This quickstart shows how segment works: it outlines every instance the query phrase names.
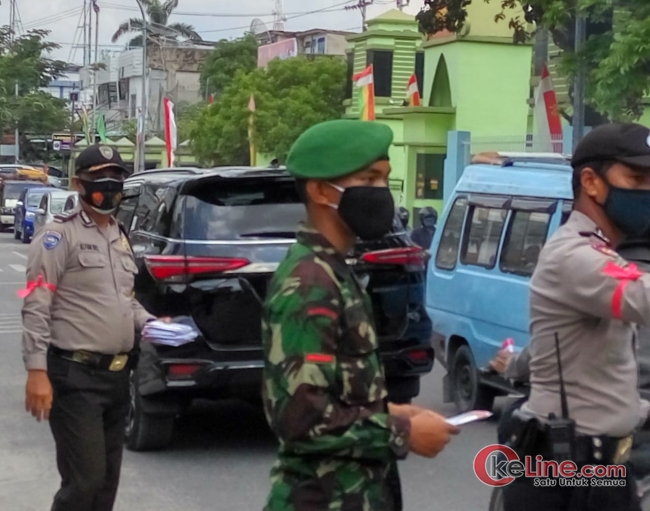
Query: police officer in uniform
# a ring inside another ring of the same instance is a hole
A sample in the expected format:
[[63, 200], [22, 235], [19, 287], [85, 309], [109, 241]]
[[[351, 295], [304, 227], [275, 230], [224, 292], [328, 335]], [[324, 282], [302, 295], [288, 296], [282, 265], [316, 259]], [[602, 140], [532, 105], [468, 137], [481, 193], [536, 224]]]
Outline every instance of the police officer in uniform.
[[358, 237], [364, 240], [378, 240], [390, 231], [395, 214], [395, 206], [388, 185], [390, 166], [387, 155], [392, 141], [392, 130], [380, 123], [346, 120], [338, 120], [316, 125], [303, 134], [294, 145], [288, 157], [287, 168], [297, 178], [299, 191], [307, 207], [307, 223], [298, 228], [297, 241], [275, 274], [269, 288], [263, 316], [263, 337], [265, 356], [263, 399], [268, 421], [280, 441], [279, 458], [271, 473], [272, 487], [266, 509], [270, 511], [361, 510], [398, 511], [402, 506], [396, 461], [405, 457], [409, 451], [428, 457], [436, 456], [458, 430], [446, 423], [442, 416], [415, 406], [389, 404], [369, 297], [353, 271], [345, 262]]
[[[639, 236], [650, 227], [650, 130], [637, 124], [612, 124], [599, 127], [588, 134], [576, 149], [572, 161], [573, 168], [574, 210], [569, 219], [544, 246], [530, 285], [531, 340], [528, 350], [531, 390], [529, 399], [514, 414], [508, 426], [510, 442], [519, 454], [555, 459], [558, 443], [553, 441], [553, 419], [563, 417], [555, 342], [558, 335], [570, 419], [575, 421], [575, 438], [572, 444], [573, 461], [579, 466], [622, 464], [628, 460], [634, 430], [646, 422], [649, 404], [641, 399], [638, 393], [635, 325], [650, 322], [650, 277], [621, 257], [614, 249], [625, 239]], [[584, 486], [537, 487], [532, 479], [518, 478], [504, 490], [505, 510], [639, 510], [634, 481], [628, 472], [625, 486], [604, 487]]]
[[27, 289], [23, 291], [23, 356], [28, 375], [26, 390], [26, 408], [37, 420], [48, 419], [56, 445], [57, 463], [62, 480], [61, 487], [54, 499], [52, 511], [110, 511], [113, 507], [119, 481], [125, 424], [129, 405], [129, 373], [133, 365], [134, 333], [153, 317], [135, 300], [133, 291], [134, 277], [137, 272], [129, 242], [112, 214], [120, 201], [127, 171], [118, 152], [108, 146], [92, 145], [78, 156], [73, 186], [80, 196], [80, 209], [58, 216], [35, 236], [30, 248], [27, 266]]

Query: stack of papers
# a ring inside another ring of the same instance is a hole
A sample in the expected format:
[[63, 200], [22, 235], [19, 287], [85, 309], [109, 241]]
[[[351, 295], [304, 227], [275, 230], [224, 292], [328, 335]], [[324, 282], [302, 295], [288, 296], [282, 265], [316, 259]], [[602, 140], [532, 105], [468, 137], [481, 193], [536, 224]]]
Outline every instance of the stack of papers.
[[193, 342], [200, 335], [192, 326], [176, 323], [168, 323], [156, 320], [146, 324], [142, 332], [143, 341], [149, 343], [176, 347]]

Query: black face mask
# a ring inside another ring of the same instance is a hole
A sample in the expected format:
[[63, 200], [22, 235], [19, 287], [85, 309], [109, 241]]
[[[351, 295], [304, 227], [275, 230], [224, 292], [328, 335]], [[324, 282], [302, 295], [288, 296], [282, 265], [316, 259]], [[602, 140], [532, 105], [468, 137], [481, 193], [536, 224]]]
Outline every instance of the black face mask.
[[625, 189], [613, 186], [610, 184], [607, 198], [603, 207], [607, 215], [614, 224], [628, 237], [633, 238], [648, 235], [650, 227], [650, 190]]
[[395, 213], [394, 199], [388, 187], [356, 186], [344, 188], [329, 183], [336, 189], [342, 193], [342, 197], [338, 206], [332, 206], [337, 209], [340, 216], [354, 234], [365, 241], [370, 241], [380, 239], [390, 232], [392, 227]]
[[95, 181], [85, 180], [81, 179], [85, 193], [80, 195], [81, 199], [99, 213], [108, 215], [114, 213], [122, 198], [124, 183], [120, 180], [112, 178], [104, 178]]

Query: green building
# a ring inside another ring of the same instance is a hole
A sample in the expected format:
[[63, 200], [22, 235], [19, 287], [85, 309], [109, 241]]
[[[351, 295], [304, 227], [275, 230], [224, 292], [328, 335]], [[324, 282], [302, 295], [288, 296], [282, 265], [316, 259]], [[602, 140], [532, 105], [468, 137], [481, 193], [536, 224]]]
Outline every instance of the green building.
[[[460, 34], [437, 34], [424, 40], [413, 17], [396, 10], [391, 10], [368, 22], [368, 31], [348, 37], [348, 56], [350, 80], [350, 99], [346, 101], [346, 118], [358, 118], [358, 91], [351, 83], [351, 76], [360, 72], [372, 63], [374, 70], [377, 121], [388, 124], [395, 133], [395, 142], [390, 155], [392, 164], [396, 200], [414, 214], [425, 205], [442, 209], [444, 165], [449, 131], [470, 131], [473, 137], [489, 137], [498, 134], [525, 138], [529, 128], [532, 47], [528, 45], [514, 45], [507, 24], [494, 24], [494, 17], [501, 7], [493, 3], [476, 2], [469, 7], [466, 26]], [[404, 107], [408, 79], [416, 73], [423, 101], [421, 107]]]

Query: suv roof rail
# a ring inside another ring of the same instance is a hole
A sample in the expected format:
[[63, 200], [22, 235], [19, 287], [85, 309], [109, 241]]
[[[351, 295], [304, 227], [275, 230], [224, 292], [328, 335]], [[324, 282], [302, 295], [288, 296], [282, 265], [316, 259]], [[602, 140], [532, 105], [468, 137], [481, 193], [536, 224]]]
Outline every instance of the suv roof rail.
[[536, 163], [568, 164], [570, 161], [570, 156], [559, 153], [545, 153], [541, 152], [537, 153], [515, 152], [483, 152], [476, 155], [472, 158], [472, 164], [484, 164], [501, 166], [502, 167], [511, 166], [517, 163]]
[[128, 177], [156, 174], [154, 173], [177, 173], [184, 174], [182, 173], [193, 174], [198, 174], [206, 171], [206, 169], [201, 169], [197, 167], [180, 167], [176, 168], [163, 168], [146, 170], [141, 172], [135, 172]]

